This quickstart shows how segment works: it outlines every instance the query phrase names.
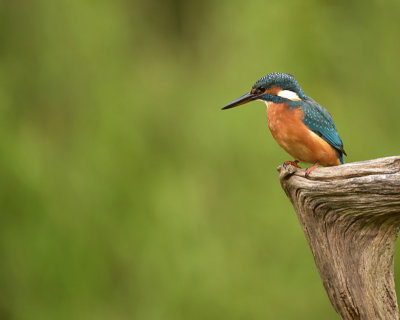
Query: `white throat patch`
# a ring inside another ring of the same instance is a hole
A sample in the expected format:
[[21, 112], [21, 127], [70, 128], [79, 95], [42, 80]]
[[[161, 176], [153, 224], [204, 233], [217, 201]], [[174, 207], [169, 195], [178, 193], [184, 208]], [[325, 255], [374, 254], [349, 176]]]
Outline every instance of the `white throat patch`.
[[260, 99], [257, 99], [257, 101], [260, 101], [265, 103], [267, 107], [268, 107], [271, 102], [269, 101], [264, 100]]
[[301, 100], [299, 96], [294, 91], [288, 90], [283, 90], [278, 93], [278, 96], [294, 101], [297, 101]]

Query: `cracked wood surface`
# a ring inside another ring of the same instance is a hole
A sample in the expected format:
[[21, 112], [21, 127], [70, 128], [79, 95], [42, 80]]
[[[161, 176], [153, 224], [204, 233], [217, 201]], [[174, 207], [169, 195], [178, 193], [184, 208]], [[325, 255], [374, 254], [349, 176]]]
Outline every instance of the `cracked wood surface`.
[[400, 226], [400, 156], [396, 156], [342, 165], [334, 167], [319, 168], [313, 171], [307, 179], [304, 171], [291, 166], [278, 168], [281, 185], [292, 203], [311, 249], [325, 289], [333, 306], [343, 319], [398, 319], [398, 308], [394, 285], [393, 268], [395, 244]]

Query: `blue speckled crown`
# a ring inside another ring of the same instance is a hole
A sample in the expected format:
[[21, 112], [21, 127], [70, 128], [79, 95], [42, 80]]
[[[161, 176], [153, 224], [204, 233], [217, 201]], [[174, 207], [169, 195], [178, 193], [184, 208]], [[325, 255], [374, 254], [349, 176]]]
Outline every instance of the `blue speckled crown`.
[[276, 73], [271, 73], [263, 77], [256, 82], [253, 86], [253, 88], [257, 88], [261, 86], [270, 87], [274, 85], [278, 86], [284, 90], [290, 90], [295, 92], [302, 98], [307, 97], [304, 93], [296, 80], [293, 75], [287, 73], [283, 73], [275, 72]]

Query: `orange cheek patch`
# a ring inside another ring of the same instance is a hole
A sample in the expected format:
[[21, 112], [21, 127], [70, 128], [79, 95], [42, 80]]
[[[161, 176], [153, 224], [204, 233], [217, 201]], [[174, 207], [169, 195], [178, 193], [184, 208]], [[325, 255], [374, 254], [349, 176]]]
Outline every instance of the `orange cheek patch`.
[[281, 90], [282, 89], [277, 86], [271, 86], [270, 88], [266, 90], [266, 94], [267, 93], [274, 95], [278, 95], [278, 94]]

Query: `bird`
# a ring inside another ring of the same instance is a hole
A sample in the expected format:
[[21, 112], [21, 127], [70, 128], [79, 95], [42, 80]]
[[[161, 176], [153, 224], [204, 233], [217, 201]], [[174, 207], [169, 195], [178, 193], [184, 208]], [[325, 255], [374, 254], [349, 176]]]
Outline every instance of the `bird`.
[[251, 90], [247, 93], [223, 107], [222, 110], [228, 109], [242, 105], [252, 101], [263, 101], [267, 106], [267, 118], [268, 126], [274, 139], [282, 148], [294, 158], [294, 161], [285, 161], [282, 166], [286, 167], [292, 165], [298, 168], [302, 168], [297, 163], [302, 162], [314, 164], [305, 170], [305, 176], [308, 177], [312, 171], [320, 165], [327, 166], [335, 166], [344, 164], [344, 155], [347, 155], [344, 149], [343, 144], [333, 121], [331, 114], [323, 107], [304, 93], [294, 76], [288, 73], [273, 72], [261, 78], [253, 85]]

